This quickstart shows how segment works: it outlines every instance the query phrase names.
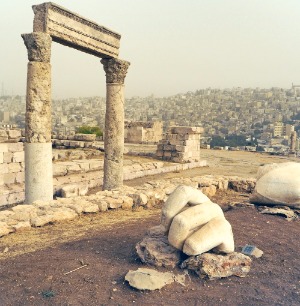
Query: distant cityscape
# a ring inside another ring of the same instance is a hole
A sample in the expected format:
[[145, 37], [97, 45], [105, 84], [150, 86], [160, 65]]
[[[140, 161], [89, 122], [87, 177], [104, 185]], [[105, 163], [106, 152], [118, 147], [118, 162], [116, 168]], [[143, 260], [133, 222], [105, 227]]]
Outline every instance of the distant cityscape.
[[[293, 85], [290, 89], [286, 89], [274, 87], [269, 89], [251, 88], [216, 89], [208, 88], [167, 97], [158, 98], [154, 96], [144, 97], [133, 97], [125, 100], [125, 121], [134, 121], [150, 122], [161, 121], [165, 132], [171, 126], [201, 126], [204, 130], [201, 141], [203, 145], [221, 146], [226, 144], [226, 140], [230, 144], [232, 139], [239, 139], [233, 146], [246, 146], [253, 150], [276, 152], [299, 151], [299, 140], [297, 134], [300, 129], [300, 87]], [[52, 113], [53, 135], [73, 135], [78, 127], [85, 125], [92, 126], [98, 126], [103, 130], [105, 117], [105, 97], [85, 97], [59, 100], [53, 100]], [[24, 96], [0, 96], [0, 127], [12, 125], [21, 128], [25, 128], [25, 109], [26, 105]]]

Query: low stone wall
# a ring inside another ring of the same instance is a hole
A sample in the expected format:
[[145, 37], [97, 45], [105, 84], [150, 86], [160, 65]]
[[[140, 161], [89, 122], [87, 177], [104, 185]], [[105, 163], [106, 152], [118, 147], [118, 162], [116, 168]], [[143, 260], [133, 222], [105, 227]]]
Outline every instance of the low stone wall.
[[[103, 185], [103, 160], [95, 159], [91, 159], [87, 160], [79, 160], [53, 163], [53, 168], [54, 178], [53, 176], [54, 192], [54, 196], [61, 196], [63, 188], [76, 185], [80, 190], [85, 190], [85, 194], [92, 188], [98, 187]], [[206, 166], [206, 161], [197, 162], [185, 164], [173, 164], [164, 167], [164, 163], [157, 161], [158, 162], [140, 163], [136, 163], [132, 165], [127, 165], [123, 167], [123, 174], [124, 180], [130, 180], [141, 177], [176, 171], [185, 170], [193, 168]], [[18, 204], [23, 202], [25, 198], [24, 187], [24, 162], [23, 165], [23, 181], [8, 184], [7, 181], [3, 185], [0, 191], [0, 207], [3, 206]], [[24, 145], [21, 142], [20, 145]]]
[[102, 142], [92, 141], [74, 140], [74, 137], [72, 140], [68, 139], [69, 140], [61, 139], [63, 140], [57, 139], [52, 139], [52, 144], [54, 148], [61, 149], [69, 149], [84, 148], [88, 148], [104, 151], [104, 147]]
[[255, 185], [255, 179], [241, 179], [237, 177], [223, 177], [201, 176], [192, 178], [175, 178], [170, 180], [150, 181], [136, 188], [125, 186], [119, 190], [101, 191], [89, 196], [81, 196], [70, 198], [61, 198], [48, 202], [37, 201], [30, 205], [18, 205], [12, 208], [0, 212], [0, 237], [4, 236], [17, 231], [43, 226], [50, 223], [74, 219], [82, 214], [93, 213], [99, 213], [114, 209], [132, 210], [138, 207], [150, 208], [154, 206], [161, 206], [167, 198], [168, 195], [179, 185], [186, 185], [199, 188], [205, 193], [205, 187], [215, 186], [216, 189], [225, 190], [229, 188], [235, 189], [241, 192], [249, 192]]
[[21, 130], [19, 129], [0, 129], [0, 143], [4, 143], [10, 142], [8, 143], [15, 142], [19, 142], [21, 138]]

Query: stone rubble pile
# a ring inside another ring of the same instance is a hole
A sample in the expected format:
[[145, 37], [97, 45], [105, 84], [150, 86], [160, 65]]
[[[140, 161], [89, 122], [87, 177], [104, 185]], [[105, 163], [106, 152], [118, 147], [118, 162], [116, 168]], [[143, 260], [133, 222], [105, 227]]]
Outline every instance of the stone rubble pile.
[[[148, 208], [155, 206], [161, 206], [166, 200], [168, 196], [178, 185], [182, 184], [196, 188], [200, 186], [202, 182], [207, 182], [217, 183], [219, 179], [208, 176], [200, 176], [192, 178], [176, 178], [168, 180], [154, 181], [149, 181], [141, 186], [133, 187], [124, 186], [120, 189], [111, 191], [100, 191], [95, 194], [88, 196], [79, 196], [68, 198], [58, 198], [54, 200], [46, 202], [37, 201], [30, 205], [21, 204], [9, 209], [0, 211], [0, 237], [16, 231], [32, 227], [43, 226], [47, 224], [60, 221], [73, 219], [82, 214], [102, 212], [113, 209], [121, 209], [128, 210], [135, 209], [139, 207]], [[232, 178], [228, 177], [218, 177], [221, 181], [236, 182], [238, 177]], [[228, 184], [218, 183], [220, 187]], [[249, 180], [249, 184], [252, 184], [252, 180]]]
[[165, 160], [181, 163], [197, 161], [201, 160], [200, 159], [200, 133], [204, 130], [200, 127], [185, 127], [171, 127], [167, 133], [163, 135], [163, 139], [159, 141], [157, 147], [156, 156]]

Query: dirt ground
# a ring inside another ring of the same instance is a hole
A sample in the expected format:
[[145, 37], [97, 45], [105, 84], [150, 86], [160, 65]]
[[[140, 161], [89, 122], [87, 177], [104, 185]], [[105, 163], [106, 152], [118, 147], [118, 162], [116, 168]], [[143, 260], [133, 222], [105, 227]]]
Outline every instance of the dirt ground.
[[[143, 266], [134, 250], [136, 243], [142, 239], [147, 229], [159, 222], [160, 208], [143, 209], [132, 212], [119, 210], [98, 214], [85, 215], [73, 221], [54, 224], [6, 236], [0, 239], [0, 305], [155, 305], [300, 305], [300, 245], [299, 241], [300, 225], [299, 220], [288, 222], [283, 217], [260, 214], [254, 207], [238, 207], [225, 212], [226, 217], [232, 225], [237, 249], [246, 244], [255, 245], [264, 251], [263, 257], [253, 260], [250, 272], [245, 278], [232, 277], [213, 281], [204, 280], [190, 273], [185, 286], [175, 283], [169, 285], [158, 291], [140, 291], [133, 289], [123, 280], [127, 272]], [[254, 176], [258, 165], [269, 162], [287, 161], [283, 158], [255, 155], [255, 153], [239, 154], [232, 152], [210, 151], [210, 168], [192, 169], [194, 173], [188, 171], [165, 175], [182, 176], [209, 174], [237, 175], [246, 177]], [[213, 200], [226, 208], [229, 203], [242, 203], [248, 201], [248, 195], [231, 192], [217, 194]], [[179, 269], [173, 269], [175, 273], [184, 273]], [[130, 184], [142, 183], [139, 178], [138, 182], [131, 181]]]

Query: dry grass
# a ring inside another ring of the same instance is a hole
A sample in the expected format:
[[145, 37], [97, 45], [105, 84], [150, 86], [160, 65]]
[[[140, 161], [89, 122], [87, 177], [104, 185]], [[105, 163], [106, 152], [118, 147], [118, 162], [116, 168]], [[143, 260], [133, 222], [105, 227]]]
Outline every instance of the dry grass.
[[[0, 260], [17, 256], [26, 253], [28, 253], [54, 246], [61, 243], [77, 240], [87, 234], [91, 235], [92, 232], [96, 230], [105, 230], [117, 225], [128, 222], [132, 223], [141, 221], [141, 219], [146, 219], [155, 216], [159, 216], [160, 209], [142, 209], [134, 211], [114, 210], [104, 213], [83, 215], [73, 220], [60, 222], [39, 228], [33, 228], [29, 230], [18, 232], [1, 238], [0, 243]], [[8, 248], [7, 252], [3, 251]]]

